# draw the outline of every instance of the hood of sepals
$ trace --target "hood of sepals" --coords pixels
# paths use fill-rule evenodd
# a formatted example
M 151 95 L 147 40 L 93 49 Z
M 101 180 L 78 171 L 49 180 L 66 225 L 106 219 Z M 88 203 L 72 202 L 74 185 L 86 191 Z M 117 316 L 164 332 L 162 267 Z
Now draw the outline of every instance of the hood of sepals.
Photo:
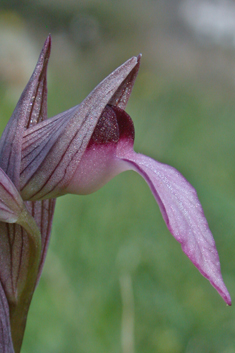
M 80 164 L 82 159 L 87 150 L 87 146 L 95 129 L 95 127 L 107 104 L 125 109 L 135 81 L 139 68 L 141 55 L 137 57 L 132 57 L 106 77 L 80 104 L 73 108 L 26 130 L 23 137 L 20 179 L 20 193 L 24 201 L 34 201 L 55 198 L 67 193 L 71 180 L 74 179 L 74 175 Z
M 128 169 L 126 163 L 117 157 L 118 150 L 121 149 L 133 148 L 134 138 L 134 127 L 131 117 L 122 109 L 115 106 L 107 105 L 103 111 L 100 117 L 84 154 L 68 186 L 65 190 L 65 193 L 82 194 L 88 194 L 97 190 L 118 174 Z

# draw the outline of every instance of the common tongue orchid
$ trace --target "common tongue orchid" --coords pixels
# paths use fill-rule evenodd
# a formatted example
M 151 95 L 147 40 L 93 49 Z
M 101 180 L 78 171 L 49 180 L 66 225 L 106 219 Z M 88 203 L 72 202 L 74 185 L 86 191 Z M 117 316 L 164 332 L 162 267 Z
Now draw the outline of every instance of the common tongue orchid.
M 20 352 L 30 302 L 41 273 L 49 240 L 56 197 L 69 193 L 78 194 L 88 194 L 98 189 L 117 174 L 127 170 L 134 170 L 146 180 L 158 204 L 164 220 L 169 230 L 177 241 L 181 243 L 182 249 L 198 269 L 216 289 L 228 305 L 232 305 L 230 296 L 223 282 L 217 250 L 195 190 L 176 169 L 133 151 L 134 135 L 134 128 L 132 120 L 125 110 L 131 92 L 139 69 L 140 56 L 131 58 L 113 72 L 98 85 L 82 103 L 52 118 L 47 119 L 47 97 L 46 74 L 50 50 L 51 40 L 48 36 L 33 74 L 21 96 L 14 112 L 3 133 L 0 143 L 0 281 L 0 352 Z

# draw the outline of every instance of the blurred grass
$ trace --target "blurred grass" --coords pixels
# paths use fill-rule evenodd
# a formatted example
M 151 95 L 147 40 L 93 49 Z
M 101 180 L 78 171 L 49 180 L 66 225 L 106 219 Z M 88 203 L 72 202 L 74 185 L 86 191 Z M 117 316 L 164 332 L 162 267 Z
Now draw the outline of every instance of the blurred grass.
M 198 272 L 182 252 L 180 246 L 167 230 L 151 193 L 144 181 L 135 172 L 127 172 L 118 176 L 93 195 L 83 196 L 66 196 L 57 200 L 51 241 L 42 277 L 34 296 L 30 310 L 22 352 L 75 353 L 122 352 L 121 331 L 123 305 L 120 290 L 120 276 L 125 275 L 130 276 L 134 296 L 135 352 L 184 353 L 235 353 L 235 309 L 226 306 L 215 290 Z M 179 80 L 151 65 L 151 60 L 143 55 L 143 63 L 127 111 L 134 120 L 136 131 L 135 150 L 177 168 L 196 188 L 218 248 L 225 282 L 234 301 L 235 281 L 235 264 L 234 260 L 235 238 L 235 225 L 234 150 L 235 114 L 234 91 L 224 92 L 217 87 L 209 89 L 190 78 Z M 49 117 L 80 102 L 101 79 L 128 57 L 131 49 L 121 45 L 125 40 L 118 36 L 106 46 L 102 42 L 103 53 L 96 48 L 73 50 L 67 37 L 63 39 L 56 30 L 49 71 Z M 0 82 L 0 103 L 1 131 L 7 122 L 16 103 L 14 87 L 5 79 Z M 131 44 L 133 51 L 144 45 L 140 37 L 138 45 Z M 115 53 L 119 51 L 118 60 L 109 49 L 116 46 Z M 39 46 L 43 31 L 38 34 L 38 41 L 33 50 Z M 26 82 L 21 81 L 22 89 Z M 136 18 L 141 19 L 139 11 Z

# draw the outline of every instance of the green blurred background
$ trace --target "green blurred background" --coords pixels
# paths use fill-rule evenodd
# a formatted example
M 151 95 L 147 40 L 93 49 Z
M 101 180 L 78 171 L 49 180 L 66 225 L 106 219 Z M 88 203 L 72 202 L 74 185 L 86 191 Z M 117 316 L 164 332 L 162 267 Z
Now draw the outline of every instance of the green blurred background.
M 136 133 L 135 150 L 176 167 L 196 188 L 218 248 L 224 279 L 234 301 L 235 286 L 235 138 L 235 8 L 233 2 L 181 0 L 122 0 L 118 1 L 72 0 L 0 0 L 0 126 L 2 131 L 12 112 L 20 95 L 30 76 L 46 36 L 52 33 L 52 49 L 48 77 L 48 111 L 50 117 L 79 103 L 104 77 L 130 57 L 142 52 L 143 56 L 140 72 L 127 109 L 135 124 Z M 135 172 L 127 172 L 118 176 L 96 193 L 88 196 L 66 196 L 58 199 L 50 245 L 42 277 L 31 304 L 22 352 L 27 353 L 99 353 L 103 352 L 122 353 L 231 353 L 235 352 L 235 315 L 233 307 L 227 307 L 217 293 L 190 262 L 165 226 L 157 205 L 146 183 Z

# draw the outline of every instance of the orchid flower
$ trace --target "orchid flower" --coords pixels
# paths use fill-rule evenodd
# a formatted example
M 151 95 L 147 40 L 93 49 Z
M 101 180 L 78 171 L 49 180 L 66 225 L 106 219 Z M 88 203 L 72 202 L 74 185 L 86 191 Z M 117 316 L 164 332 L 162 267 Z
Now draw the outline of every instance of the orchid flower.
M 47 90 L 46 75 L 51 43 L 50 35 L 45 43 L 33 74 L 21 96 L 13 114 L 4 131 L 0 141 L 0 279 L 0 344 L 1 352 L 20 352 L 30 302 L 41 273 L 48 246 L 56 198 L 67 193 L 78 194 L 87 194 L 95 191 L 116 175 L 124 171 L 133 170 L 140 174 L 147 182 L 158 204 L 164 220 L 169 230 L 177 241 L 181 243 L 182 249 L 202 274 L 216 289 L 228 305 L 231 305 L 231 300 L 222 278 L 217 250 L 195 190 L 176 169 L 133 151 L 134 136 L 134 126 L 130 117 L 125 111 L 140 65 L 140 56 L 131 58 L 114 71 L 95 88 L 82 103 L 52 118 L 47 119 Z

